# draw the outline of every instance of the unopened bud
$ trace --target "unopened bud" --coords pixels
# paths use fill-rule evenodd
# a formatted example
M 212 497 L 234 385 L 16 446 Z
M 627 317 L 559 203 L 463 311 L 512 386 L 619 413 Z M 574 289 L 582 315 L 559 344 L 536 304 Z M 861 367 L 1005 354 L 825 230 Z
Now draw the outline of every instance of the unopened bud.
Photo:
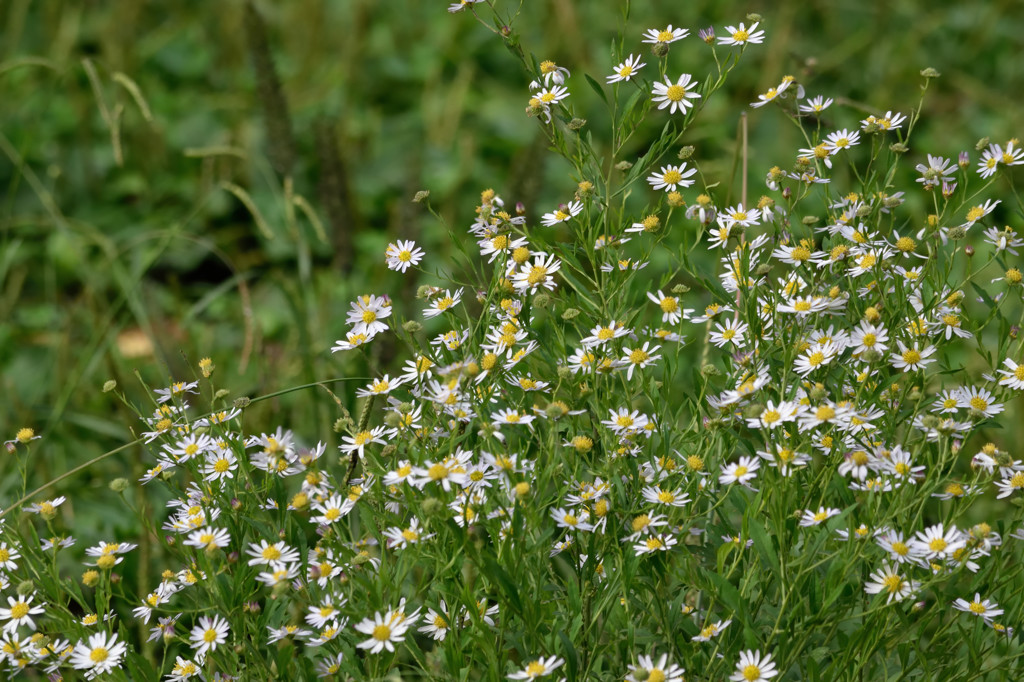
M 549 294 L 543 293 L 539 293 L 534 297 L 533 302 L 534 306 L 538 308 L 543 309 L 549 306 L 551 302 L 551 298 Z
M 632 162 L 626 161 L 624 160 L 619 162 L 615 165 L 615 169 L 621 171 L 627 171 L 633 166 Z
M 444 508 L 444 503 L 439 499 L 432 497 L 427 497 L 421 504 L 421 508 L 425 515 L 432 516 L 441 512 Z
M 935 68 L 929 67 L 920 71 L 921 76 L 927 79 L 937 78 L 941 75 Z
M 569 321 L 577 317 L 580 313 L 579 309 L 573 308 L 568 308 L 563 311 L 561 316 L 563 320 Z
M 685 160 L 690 158 L 693 154 L 695 150 L 694 146 L 688 145 L 681 148 L 678 153 L 678 158 L 681 160 Z
M 701 373 L 706 379 L 707 377 L 720 376 L 722 372 L 714 365 L 706 364 L 701 367 Z
M 893 152 L 899 154 L 905 153 L 910 150 L 907 145 L 903 143 L 897 142 L 889 145 L 889 149 Z
M 678 284 L 673 287 L 671 291 L 674 295 L 678 296 L 689 292 L 691 288 L 684 284 Z
M 121 493 L 129 487 L 129 483 L 128 479 L 124 478 L 114 478 L 108 485 L 109 489 L 114 492 Z
M 103 385 L 102 390 L 104 393 L 109 392 L 113 390 L 117 387 L 117 382 L 111 379 L 106 381 Z
M 669 52 L 670 48 L 668 43 L 658 42 L 653 45 L 651 49 L 652 54 L 656 57 L 661 58 L 666 56 Z
M 820 218 L 817 216 L 804 216 L 801 221 L 804 225 L 813 225 L 819 222 Z
M 403 330 L 410 334 L 414 334 L 420 332 L 423 328 L 422 324 L 415 320 L 406 320 L 403 324 Z
M 233 401 L 233 406 L 238 409 L 244 409 L 249 406 L 251 402 L 250 398 L 244 396 L 238 398 Z
M 975 147 L 976 151 L 981 151 L 990 145 L 990 138 L 986 136 L 980 139 L 977 143 Z
M 874 349 L 868 349 L 861 354 L 861 359 L 869 364 L 877 362 L 883 357 L 880 352 Z
M 966 245 L 964 249 L 965 255 L 968 257 L 973 257 L 973 256 L 975 252 L 974 247 L 970 245 Z
M 966 229 L 962 226 L 957 226 L 949 229 L 949 238 L 955 240 L 961 240 L 965 238 L 966 234 Z
M 567 125 L 570 130 L 577 131 L 586 126 L 587 120 L 580 118 L 572 118 Z
M 430 190 L 422 190 L 416 192 L 413 199 L 413 203 L 420 203 L 426 200 L 430 195 Z

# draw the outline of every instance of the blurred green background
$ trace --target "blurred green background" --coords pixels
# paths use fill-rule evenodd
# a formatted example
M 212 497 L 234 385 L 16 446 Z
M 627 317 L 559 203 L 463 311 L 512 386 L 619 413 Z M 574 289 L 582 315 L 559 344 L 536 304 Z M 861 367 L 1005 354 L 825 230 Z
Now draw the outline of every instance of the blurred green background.
M 395 238 L 415 238 L 427 251 L 426 269 L 446 268 L 450 232 L 410 198 L 424 188 L 455 234 L 465 235 L 481 190 L 492 186 L 509 202 L 523 201 L 532 220 L 572 195 L 568 167 L 547 152 L 536 121 L 524 115 L 530 77 L 496 36 L 465 13 L 449 15 L 442 0 L 295 0 L 285 3 L 109 0 L 105 2 L 5 0 L 0 7 L 0 430 L 5 440 L 27 425 L 45 437 L 36 443 L 31 479 L 39 483 L 129 439 L 137 423 L 101 386 L 110 378 L 139 405 L 146 399 L 135 371 L 154 387 L 194 376 L 197 360 L 209 355 L 217 366 L 216 382 L 232 390 L 228 401 L 334 376 L 364 376 L 389 364 L 397 349 L 387 343 L 374 344 L 370 359 L 330 354 L 331 343 L 344 336 L 347 305 L 358 293 L 391 293 L 404 315 L 415 314 L 414 288 L 435 279 L 404 278 L 383 268 L 383 247 Z M 641 33 L 670 23 L 689 28 L 693 36 L 672 46 L 671 67 L 703 77 L 714 65 L 696 29 L 739 23 L 749 11 L 762 13 L 767 42 L 750 48 L 721 96 L 710 104 L 687 139 L 706 176 L 728 188 L 739 112 L 750 111 L 750 182 L 755 198 L 769 166 L 790 164 L 801 139 L 779 112 L 747 106 L 785 74 L 794 74 L 811 94 L 837 97 L 825 125 L 852 128 L 868 113 L 909 112 L 918 102 L 923 67 L 935 67 L 943 76 L 932 84 L 911 153 L 953 156 L 986 135 L 1001 142 L 1018 132 L 1024 31 L 1019 2 L 782 2 L 766 4 L 696 0 L 634 3 L 626 29 L 626 52 L 642 52 Z M 615 63 L 610 49 L 622 20 L 622 2 L 538 0 L 527 3 L 515 26 L 526 52 L 572 69 L 572 102 L 600 138 L 608 120 L 579 73 L 602 79 Z M 88 513 L 98 534 L 118 532 L 118 507 L 105 488 L 111 478 L 148 467 L 152 460 L 140 451 L 102 463 L 47 495 L 77 488 L 69 514 Z M 306 439 L 329 438 L 337 411 L 325 391 L 302 391 L 254 406 L 246 421 L 251 431 L 290 425 Z M 10 465 L 0 464 L 0 507 L 9 504 L 20 481 Z M 352 408 L 351 391 L 338 390 Z

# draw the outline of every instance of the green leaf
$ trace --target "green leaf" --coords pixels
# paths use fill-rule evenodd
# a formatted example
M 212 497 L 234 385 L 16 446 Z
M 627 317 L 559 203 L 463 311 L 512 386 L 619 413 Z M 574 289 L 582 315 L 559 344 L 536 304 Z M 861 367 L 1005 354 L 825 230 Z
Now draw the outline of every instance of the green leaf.
M 706 579 L 712 583 L 716 589 L 714 594 L 739 617 L 744 620 L 746 616 L 746 609 L 743 608 L 743 599 L 739 591 L 724 577 L 718 573 L 709 571 L 705 569 L 700 569 Z
M 485 570 L 484 574 L 490 579 L 498 583 L 508 600 L 513 609 L 521 616 L 523 616 L 523 605 L 517 588 L 514 582 L 506 571 L 491 557 L 483 556 L 482 561 Z
M 585 74 L 586 80 L 591 87 L 598 95 L 607 106 L 608 102 L 607 96 L 603 89 L 601 85 L 596 82 L 591 76 Z
M 781 567 L 777 553 L 773 545 L 770 537 L 759 523 L 753 522 L 749 524 L 748 531 L 750 537 L 753 542 L 755 549 L 772 570 L 775 575 L 781 574 Z
M 563 630 L 559 630 L 557 634 L 562 643 L 564 649 L 568 672 L 569 672 L 569 679 L 574 680 L 578 677 L 579 662 L 578 655 L 572 642 Z

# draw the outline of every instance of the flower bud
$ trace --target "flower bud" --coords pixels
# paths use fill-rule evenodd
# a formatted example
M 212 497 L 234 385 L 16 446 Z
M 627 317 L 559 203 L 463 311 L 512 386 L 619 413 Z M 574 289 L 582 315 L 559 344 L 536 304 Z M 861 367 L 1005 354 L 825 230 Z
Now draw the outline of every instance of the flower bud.
M 420 332 L 423 328 L 422 324 L 415 320 L 408 320 L 403 323 L 403 330 L 410 334 L 414 334 Z
M 130 485 L 128 479 L 121 477 L 112 480 L 108 485 L 109 489 L 116 493 L 120 493 L 127 489 Z
M 238 409 L 244 409 L 249 406 L 251 402 L 250 398 L 244 396 L 238 398 L 233 401 L 233 406 Z
M 925 78 L 928 79 L 938 78 L 941 74 L 935 69 L 931 67 L 929 67 L 920 71 L 920 75 Z
M 721 376 L 721 371 L 714 365 L 706 364 L 701 367 L 701 373 L 705 378 L 717 376 Z
M 421 504 L 421 508 L 424 514 L 428 516 L 432 516 L 442 512 L 444 508 L 444 503 L 439 499 L 432 497 L 427 497 Z
M 669 52 L 670 47 L 668 43 L 658 42 L 653 45 L 651 49 L 652 54 L 656 57 L 661 58 L 666 56 Z
M 112 379 L 106 381 L 103 385 L 102 390 L 104 393 L 109 392 L 113 390 L 117 387 L 117 382 Z
M 567 125 L 568 128 L 573 131 L 578 131 L 586 125 L 587 121 L 586 119 L 578 118 L 572 118 Z

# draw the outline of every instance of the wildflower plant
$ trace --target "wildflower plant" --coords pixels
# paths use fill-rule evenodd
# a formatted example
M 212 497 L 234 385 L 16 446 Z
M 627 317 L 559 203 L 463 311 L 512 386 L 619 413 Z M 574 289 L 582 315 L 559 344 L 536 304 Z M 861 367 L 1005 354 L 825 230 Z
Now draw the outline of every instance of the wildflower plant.
M 139 480 L 115 482 L 163 505 L 152 517 L 132 506 L 153 538 L 116 538 L 82 549 L 55 513 L 66 497 L 28 496 L 6 509 L 0 533 L 0 655 L 5 676 L 29 671 L 110 679 L 308 679 L 585 680 L 956 679 L 1020 674 L 1024 464 L 988 438 L 1024 385 L 1019 264 L 1021 205 L 1011 182 L 1024 157 L 1016 142 L 979 144 L 980 158 L 948 149 L 915 150 L 911 142 L 931 73 L 925 71 L 920 102 L 880 103 L 905 110 L 864 117 L 788 77 L 751 102 L 751 115 L 783 117 L 807 145 L 766 169 L 760 196 L 704 174 L 700 149 L 686 145 L 691 125 L 734 70 L 772 36 L 761 16 L 721 28 L 630 29 L 615 42 L 604 73 L 592 76 L 525 53 L 511 21 L 489 2 L 462 1 L 449 6 L 453 22 L 471 15 L 493 30 L 523 61 L 526 112 L 572 169 L 558 206 L 519 206 L 488 189 L 466 211 L 465 227 L 448 227 L 465 258 L 451 278 L 413 240 L 391 242 L 380 258 L 401 275 L 438 270 L 414 300 L 376 290 L 340 303 L 350 330 L 330 350 L 359 356 L 388 338 L 405 352 L 387 373 L 338 382 L 362 402 L 356 417 L 340 408 L 334 437 L 247 420 L 248 399 L 228 405 L 215 386 L 211 361 L 200 362 L 201 377 L 154 390 L 151 405 L 135 409 L 148 471 Z M 26 427 L 6 443 L 24 472 L 39 435 Z M 589 130 L 582 93 L 609 113 L 610 130 Z M 703 61 L 683 63 L 672 50 L 680 40 L 704 41 Z M 122 578 L 128 570 L 153 576 L 138 595 Z M 929 207 L 922 220 L 904 205 L 913 194 Z

